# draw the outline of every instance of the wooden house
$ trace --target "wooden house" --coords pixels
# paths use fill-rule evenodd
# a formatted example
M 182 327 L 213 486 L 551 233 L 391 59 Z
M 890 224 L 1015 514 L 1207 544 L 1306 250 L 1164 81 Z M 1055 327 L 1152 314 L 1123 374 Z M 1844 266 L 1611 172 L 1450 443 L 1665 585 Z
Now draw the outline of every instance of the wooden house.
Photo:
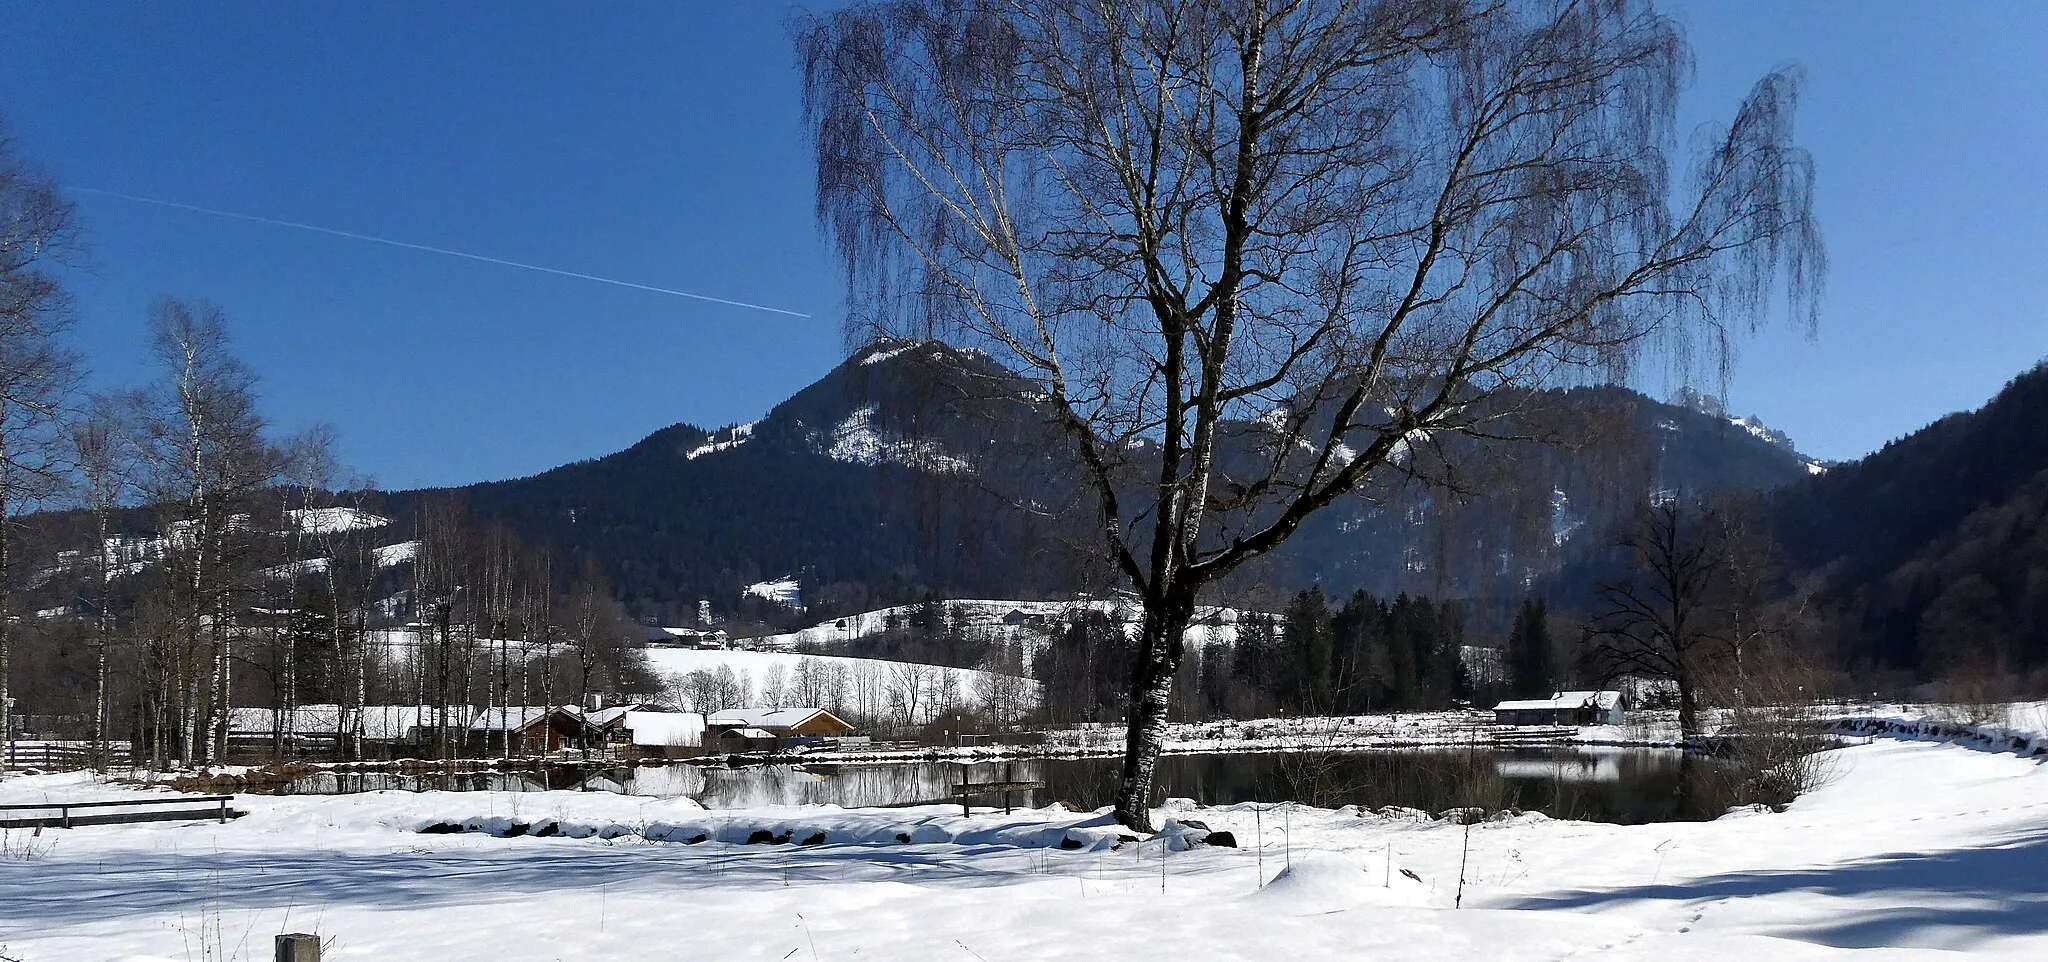
M 516 752 L 523 754 L 540 754 L 581 747 L 587 728 L 582 712 L 574 706 L 494 708 L 480 712 L 469 728 L 473 745 L 486 753 L 495 750 L 509 731 Z
M 771 708 L 731 709 L 710 714 L 707 726 L 714 730 L 753 728 L 764 730 L 779 738 L 806 737 L 834 737 L 852 732 L 855 727 L 822 708 L 807 707 L 803 708 Z
M 1524 726 L 1565 726 L 1620 725 L 1624 720 L 1621 692 L 1612 690 L 1557 692 L 1551 698 L 1502 701 L 1494 710 L 1496 723 L 1501 725 Z

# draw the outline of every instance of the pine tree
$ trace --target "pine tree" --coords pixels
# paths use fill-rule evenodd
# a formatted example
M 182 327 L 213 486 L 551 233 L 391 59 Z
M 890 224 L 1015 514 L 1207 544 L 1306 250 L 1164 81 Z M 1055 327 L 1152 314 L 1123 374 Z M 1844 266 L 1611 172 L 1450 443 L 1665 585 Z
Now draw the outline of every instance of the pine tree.
M 1558 675 L 1554 649 L 1548 632 L 1546 607 L 1543 601 L 1531 599 L 1520 605 L 1508 642 L 1509 678 L 1511 695 L 1524 698 L 1546 697 L 1556 690 Z

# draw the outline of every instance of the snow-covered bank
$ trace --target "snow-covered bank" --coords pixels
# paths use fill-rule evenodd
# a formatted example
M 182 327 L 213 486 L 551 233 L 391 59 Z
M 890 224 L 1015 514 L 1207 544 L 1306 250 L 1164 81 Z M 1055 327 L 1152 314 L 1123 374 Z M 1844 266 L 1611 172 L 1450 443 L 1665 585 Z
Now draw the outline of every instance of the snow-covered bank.
M 1250 804 L 1162 812 L 1234 834 L 1242 848 L 1123 842 L 1098 814 L 1044 810 L 962 818 L 956 808 L 842 810 L 824 805 L 706 813 L 685 802 L 578 793 L 436 793 L 239 799 L 252 814 L 231 824 L 169 823 L 46 832 L 29 847 L 17 831 L 0 866 L 0 954 L 25 960 L 262 958 L 277 931 L 314 931 L 331 940 L 329 960 L 604 959 L 630 954 L 723 959 L 1249 959 L 1618 960 L 2048 958 L 2048 764 L 1943 742 L 1879 738 L 1829 754 L 1836 779 L 1777 814 L 1737 813 L 1713 822 L 1622 826 L 1519 817 L 1471 826 L 1342 810 Z M 0 803 L 134 791 L 67 774 L 0 781 Z M 484 830 L 422 835 L 421 829 L 452 823 Z M 743 844 L 764 829 L 787 844 Z

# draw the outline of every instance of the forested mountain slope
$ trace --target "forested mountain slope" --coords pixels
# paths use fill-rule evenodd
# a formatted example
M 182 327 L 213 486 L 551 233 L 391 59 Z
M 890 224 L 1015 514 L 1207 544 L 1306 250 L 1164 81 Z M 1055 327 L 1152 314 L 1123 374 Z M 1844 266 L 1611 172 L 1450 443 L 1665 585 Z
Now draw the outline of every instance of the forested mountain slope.
M 2004 675 L 2048 666 L 2048 363 L 2018 376 L 1981 410 L 1949 415 L 1859 460 L 1782 491 L 1773 501 L 1779 538 L 1796 573 L 1818 580 L 1822 601 L 1842 611 L 1844 644 L 1873 665 L 1935 675 Z
M 752 424 L 711 430 L 683 423 L 665 428 L 625 451 L 525 478 L 441 491 L 393 493 L 388 506 L 402 518 L 428 497 L 460 496 L 478 516 L 501 519 L 563 560 L 588 555 L 604 565 L 623 602 L 638 616 L 687 625 L 703 598 L 721 613 L 773 604 L 742 594 L 748 584 L 793 574 L 811 620 L 938 596 L 1036 598 L 1109 587 L 1109 578 L 1089 558 L 1093 513 L 1064 469 L 1064 443 L 1026 385 L 981 355 L 935 343 L 882 342 L 865 349 Z M 1715 411 L 1663 404 L 1621 388 L 1586 388 L 1521 396 L 1507 426 L 1554 443 L 1443 441 L 1445 452 L 1460 468 L 1450 487 L 1393 481 L 1327 510 L 1276 556 L 1244 572 L 1231 591 L 1283 593 L 1315 583 L 1332 593 L 1409 591 L 1441 596 L 1517 596 L 1532 579 L 1558 566 L 1580 538 L 1655 490 L 1757 490 L 1793 481 L 1811 469 L 1791 448 Z

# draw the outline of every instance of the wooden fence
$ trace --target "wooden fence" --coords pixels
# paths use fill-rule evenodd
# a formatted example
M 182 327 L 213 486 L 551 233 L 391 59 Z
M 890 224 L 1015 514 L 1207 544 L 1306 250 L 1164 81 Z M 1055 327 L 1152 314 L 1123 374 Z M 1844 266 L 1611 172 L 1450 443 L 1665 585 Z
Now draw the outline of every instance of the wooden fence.
M 210 795 L 100 801 L 58 802 L 0 805 L 0 828 L 72 828 L 84 826 L 157 821 L 180 821 L 215 817 L 223 823 L 244 813 L 230 809 L 231 795 Z M 30 816 L 17 813 L 42 813 Z
M 7 744 L 0 751 L 0 758 L 4 758 L 8 770 L 34 769 L 41 771 L 67 771 L 91 767 L 93 750 L 89 743 L 71 742 L 24 741 Z M 130 763 L 130 751 L 124 743 L 113 743 L 106 747 L 106 765 L 126 768 Z

